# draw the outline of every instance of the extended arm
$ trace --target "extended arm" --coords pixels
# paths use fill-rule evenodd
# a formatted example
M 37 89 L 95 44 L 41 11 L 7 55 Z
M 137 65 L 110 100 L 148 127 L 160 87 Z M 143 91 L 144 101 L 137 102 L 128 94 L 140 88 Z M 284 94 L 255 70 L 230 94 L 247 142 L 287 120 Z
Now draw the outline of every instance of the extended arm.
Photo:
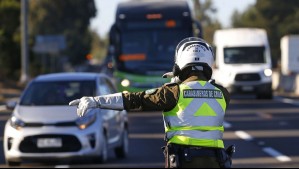
M 85 115 L 86 111 L 90 108 L 100 108 L 104 109 L 123 110 L 123 109 L 128 110 L 136 109 L 141 110 L 150 110 L 155 111 L 170 110 L 176 106 L 178 95 L 178 85 L 164 85 L 162 87 L 145 91 L 133 93 L 118 93 L 100 96 L 92 97 L 83 97 L 80 99 L 75 100 L 69 103 L 69 105 L 74 106 L 78 105 L 77 113 L 80 117 Z
M 124 110 L 122 93 L 115 93 L 113 94 L 105 95 L 101 96 L 91 97 L 83 97 L 80 99 L 74 100 L 69 103 L 70 106 L 78 106 L 77 111 L 78 116 L 82 117 L 83 116 L 84 116 L 87 110 L 91 108 L 114 109 L 113 110 Z

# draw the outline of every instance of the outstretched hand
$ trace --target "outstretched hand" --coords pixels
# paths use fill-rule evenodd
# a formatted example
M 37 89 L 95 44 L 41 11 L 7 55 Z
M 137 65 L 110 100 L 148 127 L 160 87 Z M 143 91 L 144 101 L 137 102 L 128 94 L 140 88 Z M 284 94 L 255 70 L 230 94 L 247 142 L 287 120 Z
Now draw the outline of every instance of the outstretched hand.
M 77 106 L 77 115 L 80 117 L 84 116 L 86 113 L 88 109 L 93 108 L 99 107 L 99 103 L 96 101 L 94 97 L 82 97 L 81 99 L 77 99 L 70 102 L 69 103 L 70 106 Z

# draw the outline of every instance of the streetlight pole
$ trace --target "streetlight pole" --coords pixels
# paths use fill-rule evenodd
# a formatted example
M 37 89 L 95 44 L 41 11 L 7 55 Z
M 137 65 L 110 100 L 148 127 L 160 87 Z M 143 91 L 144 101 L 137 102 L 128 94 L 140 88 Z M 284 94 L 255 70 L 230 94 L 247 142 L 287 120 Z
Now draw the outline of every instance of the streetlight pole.
M 21 83 L 25 83 L 29 80 L 28 69 L 28 60 L 29 56 L 28 45 L 28 0 L 21 0 L 21 33 L 22 37 L 21 44 L 21 74 L 20 81 Z

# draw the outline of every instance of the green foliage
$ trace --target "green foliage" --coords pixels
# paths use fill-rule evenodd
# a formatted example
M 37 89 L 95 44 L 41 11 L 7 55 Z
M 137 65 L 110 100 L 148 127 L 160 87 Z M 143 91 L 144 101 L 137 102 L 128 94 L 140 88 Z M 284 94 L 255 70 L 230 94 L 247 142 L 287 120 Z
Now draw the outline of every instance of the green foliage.
M 97 33 L 92 31 L 91 34 L 92 32 L 92 40 L 91 53 L 94 59 L 98 60 L 98 62 L 102 62 L 106 56 L 107 52 L 108 44 L 108 39 L 107 37 L 101 38 L 97 35 Z
M 90 52 L 91 42 L 91 35 L 88 28 L 90 23 L 90 19 L 96 15 L 96 10 L 94 0 L 31 0 L 30 3 L 30 26 L 29 24 L 31 38 L 34 38 L 38 35 L 64 35 L 66 42 L 67 48 L 64 53 L 68 58 L 71 63 L 75 65 L 82 63 L 82 61 L 85 61 L 85 56 Z
M 280 59 L 280 39 L 284 36 L 290 34 L 299 34 L 299 1 L 293 0 L 257 0 L 255 5 L 248 8 L 245 12 L 240 14 L 237 12 L 235 12 L 232 18 L 233 22 L 233 27 L 257 27 L 266 29 L 268 34 L 271 48 L 271 53 L 275 62 Z
M 258 10 L 254 7 L 251 7 L 242 14 L 238 14 L 240 13 L 238 11 L 234 11 L 233 15 L 232 16 L 232 21 L 233 27 L 257 27 L 262 28 L 266 27 L 267 23 L 267 19 L 266 21 L 265 18 L 262 17 Z M 247 22 L 244 22 L 245 21 Z
M 0 52 L 0 77 L 6 77 L 12 79 L 18 78 L 18 74 L 20 69 L 20 33 L 19 29 L 20 23 L 20 1 L 18 0 L 0 0 Z
M 213 35 L 216 29 L 221 29 L 222 25 L 221 24 L 218 20 L 213 18 L 213 16 L 217 11 L 215 7 L 213 5 L 213 1 L 211 0 L 205 0 L 202 4 L 200 0 L 193 0 L 194 11 L 195 17 L 202 25 L 203 31 L 203 37 L 208 43 L 212 43 L 213 39 Z

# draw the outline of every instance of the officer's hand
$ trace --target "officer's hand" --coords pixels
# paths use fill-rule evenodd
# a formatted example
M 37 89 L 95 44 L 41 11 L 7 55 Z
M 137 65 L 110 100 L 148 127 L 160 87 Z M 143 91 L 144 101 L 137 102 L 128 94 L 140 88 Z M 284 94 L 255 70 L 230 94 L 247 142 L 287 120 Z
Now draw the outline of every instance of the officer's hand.
M 93 108 L 99 107 L 99 103 L 96 101 L 94 97 L 82 97 L 81 99 L 77 99 L 70 102 L 69 103 L 70 106 L 78 106 L 77 109 L 77 115 L 80 117 L 84 116 L 86 113 L 88 109 Z

